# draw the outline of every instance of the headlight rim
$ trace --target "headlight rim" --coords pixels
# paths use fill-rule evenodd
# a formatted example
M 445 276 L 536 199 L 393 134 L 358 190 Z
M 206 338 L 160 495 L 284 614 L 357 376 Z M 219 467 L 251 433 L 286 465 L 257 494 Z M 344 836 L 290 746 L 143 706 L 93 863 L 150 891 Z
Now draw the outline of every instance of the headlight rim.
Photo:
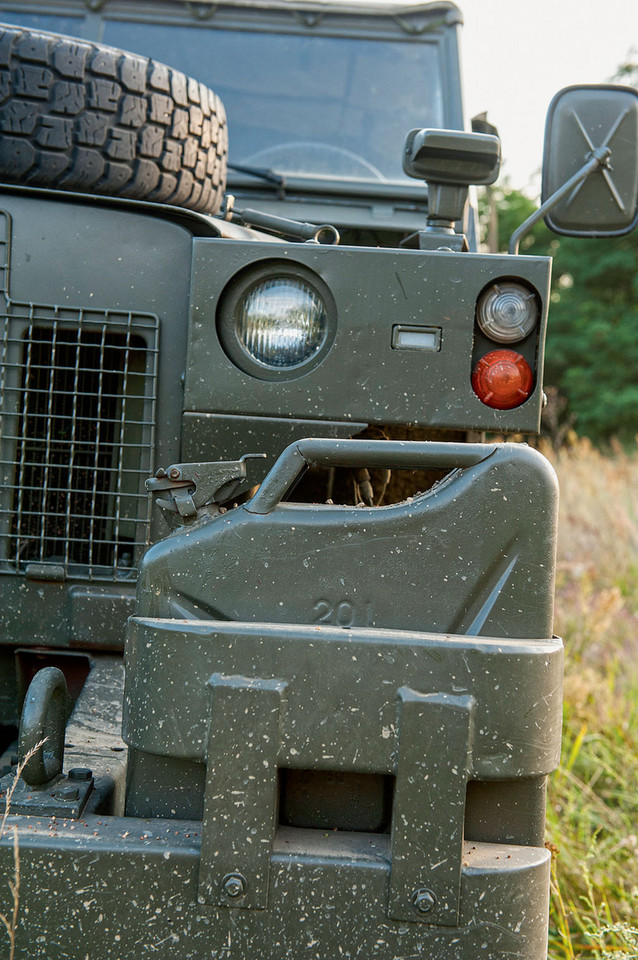
M 288 260 L 268 258 L 243 268 L 230 279 L 219 299 L 217 311 L 217 333 L 223 350 L 234 365 L 256 379 L 268 381 L 296 380 L 304 376 L 321 363 L 332 349 L 337 329 L 337 308 L 330 289 L 320 276 L 304 264 Z M 324 305 L 326 320 L 326 329 L 320 346 L 311 356 L 292 367 L 274 367 L 262 362 L 251 354 L 241 341 L 238 329 L 238 312 L 243 299 L 255 288 L 266 281 L 276 279 L 291 280 L 308 285 L 320 298 Z

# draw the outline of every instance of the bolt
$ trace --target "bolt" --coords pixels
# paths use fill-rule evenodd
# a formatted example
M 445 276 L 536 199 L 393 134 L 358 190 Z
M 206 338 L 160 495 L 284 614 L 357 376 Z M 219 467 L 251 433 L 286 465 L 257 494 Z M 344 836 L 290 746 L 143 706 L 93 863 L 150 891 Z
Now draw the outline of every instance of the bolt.
M 179 479 L 181 475 L 180 471 L 177 467 L 173 467 L 168 471 L 168 475 L 170 479 L 177 480 Z
M 238 873 L 226 874 L 222 881 L 222 889 L 224 894 L 231 899 L 238 899 L 242 897 L 246 894 L 247 887 L 247 883 L 244 877 Z
M 414 909 L 421 914 L 427 914 L 431 912 L 435 906 L 436 902 L 436 896 L 432 891 L 426 888 L 420 888 L 413 893 L 411 899 Z
M 55 798 L 65 801 L 77 801 L 79 794 L 78 788 L 67 786 L 56 791 L 54 794 Z
M 92 776 L 92 771 L 87 768 L 73 768 L 68 771 L 67 776 L 69 780 L 77 782 L 85 782 L 91 780 Z

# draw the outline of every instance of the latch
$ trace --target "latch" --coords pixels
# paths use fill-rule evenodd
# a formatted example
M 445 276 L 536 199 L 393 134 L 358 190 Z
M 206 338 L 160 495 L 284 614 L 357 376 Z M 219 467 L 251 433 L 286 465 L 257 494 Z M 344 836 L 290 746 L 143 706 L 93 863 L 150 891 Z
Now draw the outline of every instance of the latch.
M 198 463 L 179 463 L 171 465 L 166 469 L 160 468 L 154 477 L 146 480 L 146 489 L 152 493 L 170 528 L 191 523 L 203 515 L 213 515 L 219 512 L 222 505 L 246 491 L 251 484 L 246 475 L 246 460 L 266 458 L 266 454 L 246 454 L 237 461 L 222 461 Z

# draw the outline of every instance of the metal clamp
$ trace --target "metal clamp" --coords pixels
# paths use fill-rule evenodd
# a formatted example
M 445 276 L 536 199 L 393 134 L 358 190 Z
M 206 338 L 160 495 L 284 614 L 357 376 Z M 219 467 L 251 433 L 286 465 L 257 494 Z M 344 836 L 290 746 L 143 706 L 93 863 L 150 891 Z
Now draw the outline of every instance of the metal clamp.
M 249 486 L 246 474 L 246 461 L 250 459 L 263 459 L 266 454 L 248 454 L 236 461 L 222 461 L 198 463 L 178 463 L 170 466 L 165 470 L 161 467 L 153 478 L 146 479 L 146 489 L 155 496 L 158 506 L 164 511 L 165 519 L 172 526 L 193 521 L 210 507 L 215 504 L 219 505 L 235 497 Z
M 266 909 L 268 905 L 272 847 L 276 824 L 278 796 L 278 760 L 287 686 L 285 681 L 215 674 L 209 680 L 212 695 L 207 760 L 207 769 L 199 878 L 199 902 L 244 909 Z
M 470 765 L 474 700 L 472 696 L 457 696 L 445 693 L 423 694 L 403 686 L 399 691 L 399 750 L 392 833 L 392 862 L 388 906 L 388 915 L 395 920 L 430 923 L 455 927 L 459 921 L 462 871 L 461 867 L 466 791 Z

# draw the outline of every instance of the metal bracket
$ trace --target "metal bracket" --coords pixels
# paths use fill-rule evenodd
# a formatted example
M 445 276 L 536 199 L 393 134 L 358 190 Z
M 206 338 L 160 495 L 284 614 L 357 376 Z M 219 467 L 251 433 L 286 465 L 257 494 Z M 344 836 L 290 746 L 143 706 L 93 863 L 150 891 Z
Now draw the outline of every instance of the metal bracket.
M 454 926 L 459 922 L 461 868 L 466 792 L 469 767 L 474 699 L 469 696 L 455 696 L 442 693 L 424 695 L 403 686 L 399 691 L 399 750 L 392 830 L 392 860 L 388 912 L 390 919 Z
M 436 31 L 443 27 L 450 22 L 459 22 L 451 19 L 448 15 L 434 19 L 429 19 L 416 22 L 400 15 L 396 15 L 392 17 L 395 22 L 404 32 L 410 36 L 420 36 L 426 33 L 431 33 Z
M 562 200 L 571 192 L 573 198 L 590 175 L 597 170 L 605 170 L 611 154 L 611 149 L 607 146 L 605 140 L 604 144 L 594 149 L 588 154 L 585 164 L 557 190 L 534 212 L 518 226 L 511 236 L 508 248 L 508 255 L 518 255 L 520 242 L 533 226 L 538 222 Z M 607 138 L 611 137 L 611 130 Z
M 192 2 L 192 0 L 187 0 L 186 4 L 186 8 L 194 19 L 201 21 L 210 20 L 217 11 L 219 5 L 215 2 Z
M 422 250 L 431 250 L 457 252 L 455 253 L 468 252 L 469 248 L 466 236 L 462 233 L 457 233 L 442 227 L 428 226 L 426 229 L 418 232 L 418 247 Z
M 249 482 L 246 476 L 246 460 L 265 458 L 266 454 L 248 454 L 236 461 L 222 461 L 198 463 L 181 463 L 173 464 L 166 469 L 160 468 L 154 478 L 146 479 L 146 489 L 152 493 L 170 526 L 192 522 L 214 505 L 218 505 L 232 499 L 249 487 Z
M 42 786 L 34 786 L 27 783 L 21 778 L 15 782 L 15 772 L 11 772 L 0 780 L 0 799 L 10 795 L 10 814 L 20 815 L 63 818 L 67 820 L 79 820 L 94 786 L 92 771 L 87 768 L 72 768 L 66 776 L 60 775 Z
M 215 674 L 211 677 L 212 701 L 210 718 L 199 883 L 199 901 L 220 906 L 253 909 L 267 909 L 271 855 L 277 816 L 278 774 L 277 760 L 280 748 L 286 685 L 283 681 Z
M 317 11 L 298 11 L 293 11 L 294 18 L 304 26 L 309 28 L 313 28 L 319 25 L 324 17 L 324 13 Z

